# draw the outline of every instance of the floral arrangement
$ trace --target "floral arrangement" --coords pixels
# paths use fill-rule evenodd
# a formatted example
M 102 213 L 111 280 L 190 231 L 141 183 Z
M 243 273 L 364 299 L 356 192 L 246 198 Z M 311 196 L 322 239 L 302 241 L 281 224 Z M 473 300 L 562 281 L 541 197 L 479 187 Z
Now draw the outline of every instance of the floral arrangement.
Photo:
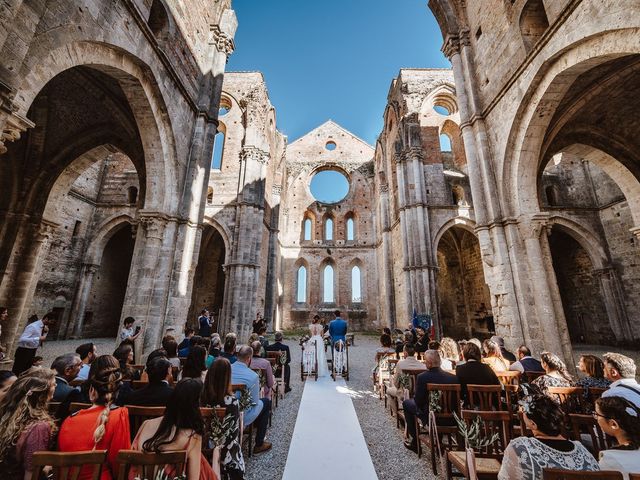
M 331 345 L 331 338 L 329 337 L 324 337 L 323 340 L 325 348 L 325 349 Z
M 480 416 L 476 416 L 472 422 L 468 424 L 463 420 L 459 418 L 454 411 L 454 418 L 457 424 L 460 434 L 464 439 L 466 447 L 476 450 L 482 450 L 496 442 L 499 438 L 499 434 L 495 433 L 489 437 L 482 436 L 484 429 L 484 423 Z
M 441 404 L 441 400 L 442 392 L 435 390 L 429 392 L 429 410 L 435 413 L 439 413 L 442 409 Z
M 396 383 L 398 388 L 401 389 L 409 389 L 411 384 L 411 380 L 409 375 L 404 373 L 400 373 L 400 374 L 396 376 Z
M 236 435 L 237 422 L 233 415 L 227 414 L 221 419 L 215 414 L 211 420 L 211 423 L 209 435 L 210 442 L 212 443 L 212 447 L 223 446 L 227 438 Z
M 303 335 L 299 340 L 299 345 L 302 346 L 309 341 L 310 337 L 309 335 Z
M 266 378 L 264 372 L 264 370 L 261 369 L 256 371 L 257 375 L 258 373 L 259 380 L 259 384 L 261 389 L 263 389 L 265 387 L 266 383 Z
M 279 360 L 280 365 L 285 365 L 287 361 L 287 358 L 286 351 L 282 351 L 278 360 Z
M 248 389 L 241 390 L 239 401 L 239 408 L 241 412 L 247 411 L 247 410 L 256 405 L 252 398 L 251 394 Z

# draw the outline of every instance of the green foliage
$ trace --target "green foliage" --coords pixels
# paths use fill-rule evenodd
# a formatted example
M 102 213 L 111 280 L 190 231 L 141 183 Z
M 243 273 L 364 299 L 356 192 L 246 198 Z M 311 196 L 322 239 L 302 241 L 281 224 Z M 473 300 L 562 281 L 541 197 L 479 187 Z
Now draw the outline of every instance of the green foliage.
M 236 434 L 237 424 L 236 420 L 233 415 L 227 414 L 221 419 L 216 415 L 212 418 L 210 427 L 209 438 L 214 447 L 221 446 L 225 444 L 226 439 Z
M 461 435 L 465 441 L 465 445 L 475 450 L 482 450 L 496 442 L 499 438 L 499 434 L 495 433 L 489 437 L 482 436 L 485 430 L 484 423 L 480 416 L 476 416 L 469 425 L 454 412 L 454 417 Z
M 239 409 L 243 412 L 247 410 L 256 405 L 252 398 L 251 394 L 248 389 L 243 389 L 241 393 L 239 400 Z
M 441 396 L 443 394 L 439 391 L 430 391 L 429 394 L 429 410 L 434 412 L 435 413 L 439 413 L 442 409 L 440 401 L 441 401 Z
M 409 375 L 404 373 L 400 373 L 396 378 L 396 383 L 399 389 L 409 389 L 411 384 L 411 380 Z

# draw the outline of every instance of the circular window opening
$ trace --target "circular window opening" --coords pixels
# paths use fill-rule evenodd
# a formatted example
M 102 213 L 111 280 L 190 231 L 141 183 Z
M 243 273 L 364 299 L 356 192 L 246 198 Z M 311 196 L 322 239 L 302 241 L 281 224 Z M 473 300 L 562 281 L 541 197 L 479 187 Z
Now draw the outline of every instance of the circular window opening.
M 331 151 L 335 150 L 337 146 L 335 142 L 331 141 L 328 141 L 325 146 L 326 149 L 330 151 Z
M 450 115 L 450 114 L 449 110 L 445 107 L 440 105 L 435 105 L 433 108 L 437 113 L 441 115 L 446 116 Z
M 231 104 L 230 100 L 224 97 L 221 100 L 219 110 L 219 116 L 221 116 L 225 115 L 229 112 L 231 108 Z
M 317 201 L 324 203 L 335 203 L 339 202 L 345 198 L 349 191 L 349 182 L 346 176 L 338 170 L 322 170 L 314 175 L 310 183 L 310 189 L 313 196 Z

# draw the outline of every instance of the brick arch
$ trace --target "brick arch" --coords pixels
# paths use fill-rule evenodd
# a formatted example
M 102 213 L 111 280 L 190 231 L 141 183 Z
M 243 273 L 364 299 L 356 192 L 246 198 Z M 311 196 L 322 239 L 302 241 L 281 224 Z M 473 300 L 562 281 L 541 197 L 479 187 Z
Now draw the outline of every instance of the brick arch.
M 546 61 L 540 68 L 532 85 L 523 99 L 508 139 L 502 175 L 505 187 L 501 191 L 502 200 L 510 215 L 531 214 L 539 212 L 537 181 L 540 164 L 542 160 L 544 138 L 556 110 L 563 98 L 578 76 L 599 65 L 616 58 L 640 53 L 640 36 L 636 28 L 630 28 L 607 32 L 601 32 L 570 45 Z

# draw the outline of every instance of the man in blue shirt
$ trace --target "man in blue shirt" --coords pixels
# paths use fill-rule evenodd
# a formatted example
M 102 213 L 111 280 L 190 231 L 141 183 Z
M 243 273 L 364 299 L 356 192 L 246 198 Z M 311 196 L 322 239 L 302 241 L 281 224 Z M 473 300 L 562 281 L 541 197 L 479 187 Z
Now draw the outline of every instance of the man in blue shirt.
M 260 453 L 271 449 L 272 444 L 264 440 L 266 433 L 271 407 L 271 400 L 266 398 L 260 398 L 260 382 L 257 373 L 250 369 L 250 365 L 253 354 L 253 350 L 250 346 L 242 345 L 237 353 L 237 361 L 232 364 L 232 384 L 245 384 L 255 405 L 245 411 L 244 420 L 245 427 L 255 422 L 257 432 L 254 453 Z
M 201 311 L 201 314 L 198 319 L 199 329 L 199 336 L 207 338 L 211 336 L 212 330 L 212 326 L 211 321 L 208 310 L 205 309 Z
M 329 334 L 331 337 L 332 345 L 336 343 L 339 339 L 346 343 L 346 335 L 348 326 L 346 321 L 340 317 L 341 312 L 337 309 L 334 313 L 334 319 L 329 324 Z

